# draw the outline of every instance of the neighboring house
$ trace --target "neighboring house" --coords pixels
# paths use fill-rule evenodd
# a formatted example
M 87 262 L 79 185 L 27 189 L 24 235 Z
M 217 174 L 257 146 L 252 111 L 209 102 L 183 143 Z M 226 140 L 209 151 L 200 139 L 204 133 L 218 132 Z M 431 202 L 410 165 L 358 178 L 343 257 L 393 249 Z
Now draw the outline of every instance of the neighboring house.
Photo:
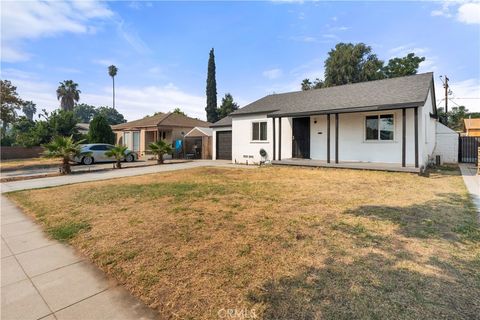
M 268 95 L 236 111 L 231 114 L 232 150 L 232 162 L 241 163 L 258 163 L 265 160 L 277 163 L 293 164 L 291 158 L 310 159 L 295 162 L 309 165 L 337 166 L 355 163 L 375 163 L 379 169 L 385 168 L 417 172 L 428 163 L 435 147 L 437 114 L 435 100 L 433 72 L 409 76 L 351 84 L 314 90 Z M 266 150 L 266 156 L 260 156 L 260 149 Z
M 479 137 L 480 137 L 480 119 L 464 119 L 464 132 L 466 136 Z
M 213 130 L 210 128 L 196 127 L 191 130 L 185 135 L 185 148 L 186 158 L 201 159 L 212 159 L 212 136 Z
M 77 123 L 76 127 L 79 133 L 82 134 L 88 134 L 89 130 L 89 123 Z
M 153 116 L 148 116 L 142 119 L 137 120 L 112 126 L 112 128 L 116 135 L 116 143 L 126 145 L 129 149 L 139 153 L 142 157 L 148 150 L 148 145 L 152 142 L 159 140 L 164 140 L 175 146 L 182 145 L 185 134 L 195 127 L 209 127 L 210 123 L 197 119 L 192 118 L 176 113 L 159 113 Z M 182 143 L 175 143 L 180 140 Z
M 229 115 L 216 122 L 210 126 L 213 130 L 212 135 L 212 157 L 214 160 L 219 159 L 228 160 L 232 160 L 232 119 Z

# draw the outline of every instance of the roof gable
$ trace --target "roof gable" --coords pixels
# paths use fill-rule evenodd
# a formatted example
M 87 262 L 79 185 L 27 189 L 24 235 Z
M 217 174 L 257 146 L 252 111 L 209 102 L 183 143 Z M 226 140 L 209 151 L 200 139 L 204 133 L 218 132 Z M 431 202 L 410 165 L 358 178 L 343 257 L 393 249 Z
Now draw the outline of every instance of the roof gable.
M 125 123 L 112 126 L 112 130 L 123 130 L 139 128 L 148 127 L 164 126 L 181 127 L 194 127 L 198 126 L 203 127 L 208 127 L 210 123 L 197 119 L 192 118 L 181 114 L 173 113 L 159 113 L 153 116 L 148 116 L 144 118 L 132 121 Z

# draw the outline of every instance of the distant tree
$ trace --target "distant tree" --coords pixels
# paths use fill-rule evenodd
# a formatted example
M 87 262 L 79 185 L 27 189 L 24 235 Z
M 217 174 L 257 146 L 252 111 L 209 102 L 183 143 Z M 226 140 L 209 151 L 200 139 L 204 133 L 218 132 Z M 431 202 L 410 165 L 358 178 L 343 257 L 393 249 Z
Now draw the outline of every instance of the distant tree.
M 171 144 L 169 144 L 163 140 L 158 140 L 158 141 L 150 143 L 149 146 L 150 150 L 157 158 L 157 164 L 163 164 L 164 161 L 163 156 L 166 154 L 170 154 L 173 152 L 173 148 Z
M 94 106 L 82 103 L 83 104 L 78 104 L 74 106 L 73 111 L 76 117 L 80 119 L 78 120 L 83 123 L 89 123 L 97 113 L 97 111 Z
M 304 91 L 315 89 L 319 89 L 325 87 L 325 85 L 324 81 L 323 81 L 318 78 L 316 78 L 313 83 L 309 80 L 311 79 L 304 79 L 301 84 L 301 88 L 303 92 Z
M 84 141 L 75 141 L 72 136 L 68 137 L 60 136 L 56 136 L 51 142 L 44 145 L 45 149 L 43 156 L 49 158 L 60 158 L 62 162 L 60 169 L 60 174 L 70 174 L 71 172 L 70 163 L 71 159 L 81 155 L 81 148 L 80 144 Z
M 90 123 L 88 135 L 88 141 L 91 143 L 104 143 L 113 144 L 115 141 L 115 135 L 107 121 L 107 120 L 104 116 L 100 114 L 95 116 Z
M 36 104 L 31 101 L 25 101 L 22 107 L 22 111 L 29 120 L 33 120 L 33 118 L 37 110 L 36 109 Z
M 378 59 L 376 55 L 372 53 L 371 47 L 361 43 L 356 44 L 348 43 L 339 43 L 328 53 L 328 57 L 325 62 L 325 86 L 331 86 L 342 85 L 352 83 L 375 80 L 385 78 L 382 70 L 383 66 L 383 61 Z
M 107 106 L 102 106 L 104 107 L 98 107 L 97 110 L 97 114 L 102 115 L 104 116 L 109 124 L 112 125 L 123 123 L 127 122 L 126 121 L 123 115 L 117 111 L 118 110 Z
M 15 121 L 17 115 L 16 111 L 19 110 L 23 106 L 24 102 L 18 95 L 16 88 L 9 80 L 0 80 L 0 100 L 1 104 L 0 115 L 0 119 L 2 122 L 1 138 L 3 139 L 5 137 L 7 126 Z
M 51 113 L 48 119 L 48 125 L 51 129 L 53 136 L 71 136 L 75 139 L 79 139 L 79 135 L 77 127 L 79 120 L 74 114 L 73 111 L 58 110 Z
M 116 66 L 112 65 L 108 67 L 108 72 L 110 77 L 111 76 L 112 77 L 113 91 L 113 107 L 115 110 L 115 81 L 114 81 L 116 74 L 117 76 L 118 68 Z
M 60 84 L 56 91 L 57 95 L 57 99 L 60 100 L 60 106 L 62 110 L 71 111 L 73 110 L 75 103 L 79 101 L 81 92 L 78 88 L 78 84 L 70 80 L 65 80 L 64 82 L 60 82 Z
M 21 116 L 15 122 L 12 127 L 12 135 L 14 138 L 14 145 L 29 147 L 33 146 L 38 145 L 36 139 L 31 133 L 32 130 L 35 126 L 35 122 L 25 116 Z
M 184 112 L 178 107 L 176 108 L 172 111 L 173 112 L 171 113 L 178 114 L 186 116 L 188 115 Z
M 208 66 L 207 81 L 206 91 L 207 103 L 205 110 L 207 115 L 207 121 L 213 123 L 218 120 L 217 109 L 217 98 L 216 75 L 216 69 L 215 62 L 214 49 L 212 48 L 209 54 Z
M 116 161 L 116 165 L 114 166 L 118 169 L 121 169 L 121 161 L 125 158 L 127 149 L 129 149 L 125 146 L 119 145 L 117 144 L 111 149 L 104 153 L 108 157 L 114 157 Z
M 425 57 L 421 57 L 415 56 L 415 53 L 408 53 L 405 57 L 401 58 L 394 58 L 390 59 L 388 63 L 384 68 L 384 72 L 386 77 L 391 78 L 412 75 L 416 74 L 418 70 L 419 66 L 421 62 L 425 61 Z
M 480 113 L 470 113 L 468 109 L 464 106 L 456 106 L 451 108 L 451 109 L 446 115 L 443 107 L 437 108 L 437 114 L 441 117 L 446 118 L 448 127 L 449 127 L 453 130 L 458 131 L 462 131 L 464 128 L 464 119 L 473 118 L 480 118 Z
M 222 99 L 222 102 L 217 112 L 218 116 L 218 119 L 221 119 L 227 116 L 231 113 L 239 108 L 238 104 L 234 102 L 232 95 L 228 92 Z

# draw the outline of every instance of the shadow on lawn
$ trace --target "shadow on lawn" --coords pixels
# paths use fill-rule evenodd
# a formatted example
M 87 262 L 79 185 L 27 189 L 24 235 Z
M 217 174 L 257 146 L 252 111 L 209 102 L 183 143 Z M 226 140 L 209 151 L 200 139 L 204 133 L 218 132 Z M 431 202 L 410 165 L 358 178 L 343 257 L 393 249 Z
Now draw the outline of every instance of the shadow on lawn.
M 295 276 L 282 278 L 277 281 L 265 283 L 262 289 L 248 295 L 251 301 L 266 304 L 266 309 L 264 315 L 265 319 L 408 319 L 478 319 L 480 312 L 480 284 L 474 279 L 478 261 L 463 261 L 462 264 L 470 266 L 469 272 L 459 274 L 454 267 L 443 261 L 433 261 L 431 266 L 439 269 L 438 274 L 427 275 L 396 266 L 401 259 L 389 259 L 379 254 L 371 253 L 348 264 L 330 259 L 324 268 L 307 268 Z
M 480 319 L 480 255 L 471 255 L 471 260 L 455 257 L 452 248 L 452 258 L 447 260 L 439 257 L 431 257 L 426 261 L 395 238 L 393 243 L 384 243 L 386 238 L 377 237 L 381 244 L 373 242 L 369 245 L 376 250 L 356 255 L 355 249 L 351 250 L 347 260 L 336 253 L 337 249 L 332 246 L 322 268 L 305 267 L 295 275 L 264 283 L 261 288 L 249 292 L 248 299 L 254 303 L 260 303 L 265 306 L 264 319 L 466 319 Z M 422 239 L 435 237 L 449 242 L 466 241 L 468 246 L 462 250 L 474 250 L 480 240 L 479 227 L 475 219 L 475 213 L 466 198 L 453 194 L 441 194 L 439 199 L 408 207 L 394 207 L 364 206 L 345 212 L 348 214 L 393 222 L 399 226 L 398 232 L 404 236 Z M 349 237 L 357 247 L 365 247 L 365 239 L 361 237 Z M 358 233 L 355 229 L 342 228 L 338 229 L 346 235 Z
M 438 237 L 453 241 L 466 240 L 480 241 L 480 230 L 476 220 L 475 207 L 468 197 L 450 193 L 437 194 L 440 198 L 423 203 L 405 207 L 371 206 L 361 206 L 355 209 L 345 211 L 344 213 L 356 216 L 372 218 L 391 222 L 398 225 L 400 233 L 408 237 L 429 238 L 434 237 Z

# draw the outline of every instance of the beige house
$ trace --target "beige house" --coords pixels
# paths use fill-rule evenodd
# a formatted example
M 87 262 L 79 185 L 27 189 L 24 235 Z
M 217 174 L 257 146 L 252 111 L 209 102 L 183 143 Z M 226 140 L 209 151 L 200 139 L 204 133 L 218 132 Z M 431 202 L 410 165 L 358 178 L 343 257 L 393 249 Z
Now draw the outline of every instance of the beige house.
M 142 119 L 132 121 L 125 123 L 111 126 L 116 135 L 116 143 L 127 146 L 131 150 L 137 152 L 140 156 L 144 156 L 148 151 L 148 145 L 152 142 L 159 140 L 164 140 L 171 144 L 175 147 L 177 139 L 183 147 L 185 135 L 195 127 L 207 127 L 211 124 L 201 120 L 188 117 L 180 114 L 172 113 L 159 113 L 153 116 L 148 116 Z

